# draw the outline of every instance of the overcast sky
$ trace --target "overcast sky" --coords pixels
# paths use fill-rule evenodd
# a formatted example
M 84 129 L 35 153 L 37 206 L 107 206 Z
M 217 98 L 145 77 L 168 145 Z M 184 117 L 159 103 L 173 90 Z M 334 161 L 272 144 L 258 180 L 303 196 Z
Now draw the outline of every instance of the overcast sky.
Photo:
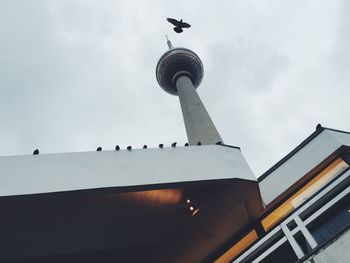
M 260 175 L 289 152 L 316 129 L 317 122 L 327 127 L 350 131 L 350 86 L 350 1 L 346 0 L 226 0 L 169 1 L 65 0 L 0 0 L 0 156 L 30 154 L 37 148 L 43 153 L 90 151 L 101 145 L 105 149 L 113 149 L 117 143 L 124 149 L 128 144 L 139 149 L 144 143 L 154 147 L 161 143 L 168 145 L 175 141 L 184 144 L 187 140 L 178 98 L 165 93 L 156 83 L 155 70 L 158 59 L 166 50 L 165 33 L 169 36 L 174 46 L 184 46 L 196 52 L 202 60 L 205 68 L 204 79 L 198 91 L 225 143 L 241 147 L 243 154 L 256 175 Z M 166 21 L 166 17 L 182 18 L 193 26 L 178 35 Z

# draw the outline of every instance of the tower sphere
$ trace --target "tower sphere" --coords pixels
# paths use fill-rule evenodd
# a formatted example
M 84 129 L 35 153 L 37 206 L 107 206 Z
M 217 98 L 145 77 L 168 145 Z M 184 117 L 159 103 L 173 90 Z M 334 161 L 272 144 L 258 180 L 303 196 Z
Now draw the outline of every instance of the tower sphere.
M 203 65 L 199 57 L 192 51 L 188 49 L 182 48 L 174 48 L 169 50 L 162 56 L 158 62 L 156 69 L 156 74 L 157 80 L 160 86 L 167 92 L 174 95 L 177 95 L 176 81 L 178 77 L 183 76 L 188 76 L 191 80 L 195 88 L 197 88 L 201 82 L 203 77 L 204 71 Z

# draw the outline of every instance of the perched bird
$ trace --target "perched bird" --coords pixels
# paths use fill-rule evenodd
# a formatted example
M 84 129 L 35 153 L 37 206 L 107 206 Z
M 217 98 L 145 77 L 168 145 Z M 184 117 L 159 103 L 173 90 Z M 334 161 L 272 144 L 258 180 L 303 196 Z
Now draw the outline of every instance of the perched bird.
M 222 145 L 222 142 L 220 141 L 215 144 L 217 145 Z
M 316 127 L 316 130 L 318 130 L 322 128 L 322 126 L 319 122 Z
M 37 149 L 36 148 L 33 152 L 33 155 L 38 155 L 39 154 L 39 150 Z
M 171 144 L 171 147 L 175 148 L 177 143 L 175 142 Z
M 118 145 L 116 145 L 115 148 L 116 151 L 119 151 L 120 150 L 120 146 Z
M 188 142 L 187 144 L 186 142 L 184 146 L 186 147 L 189 146 Z
M 99 147 L 95 150 L 98 151 L 102 151 L 102 147 Z
M 145 145 L 144 144 L 143 149 L 147 149 L 147 145 Z
M 127 146 L 127 150 L 131 151 L 132 147 L 131 146 Z
M 164 145 L 163 144 L 159 144 L 159 148 L 163 148 Z
M 200 141 L 196 144 L 199 146 L 202 145 Z
M 191 25 L 182 21 L 182 19 L 179 21 L 175 19 L 171 18 L 167 18 L 167 21 L 175 26 L 174 28 L 173 28 L 176 33 L 180 33 L 183 32 L 182 28 L 187 28 L 191 27 Z

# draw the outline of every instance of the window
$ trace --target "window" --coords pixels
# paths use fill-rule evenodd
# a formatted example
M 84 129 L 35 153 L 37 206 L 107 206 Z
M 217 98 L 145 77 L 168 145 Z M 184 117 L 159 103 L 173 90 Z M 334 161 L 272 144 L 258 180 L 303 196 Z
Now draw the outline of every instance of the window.
M 334 206 L 315 220 L 310 227 L 310 231 L 313 236 L 318 244 L 325 244 L 331 240 L 340 233 L 349 227 L 350 227 L 350 195 L 344 197 L 341 201 Z
M 287 263 L 293 263 L 297 261 L 298 259 L 295 254 L 288 242 L 285 242 L 284 244 L 279 247 L 274 251 L 262 260 L 261 263 L 282 263 L 280 262 Z
M 261 222 L 263 226 L 266 231 L 273 227 L 275 225 L 292 211 L 304 202 L 309 198 L 316 192 L 324 186 L 334 178 L 341 172 L 348 168 L 349 166 L 343 159 L 338 158 L 325 168 L 321 173 L 316 176 L 303 187 L 298 191 L 294 194 L 286 201 L 262 220 Z

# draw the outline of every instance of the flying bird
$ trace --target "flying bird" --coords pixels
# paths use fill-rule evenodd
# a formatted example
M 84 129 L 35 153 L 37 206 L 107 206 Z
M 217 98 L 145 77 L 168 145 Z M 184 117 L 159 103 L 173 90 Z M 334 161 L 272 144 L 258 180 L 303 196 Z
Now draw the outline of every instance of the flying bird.
M 191 27 L 191 25 L 182 21 L 182 19 L 179 21 L 175 19 L 171 18 L 167 18 L 167 21 L 175 26 L 174 28 L 173 28 L 175 32 L 179 33 L 183 32 L 182 28 L 187 28 Z

